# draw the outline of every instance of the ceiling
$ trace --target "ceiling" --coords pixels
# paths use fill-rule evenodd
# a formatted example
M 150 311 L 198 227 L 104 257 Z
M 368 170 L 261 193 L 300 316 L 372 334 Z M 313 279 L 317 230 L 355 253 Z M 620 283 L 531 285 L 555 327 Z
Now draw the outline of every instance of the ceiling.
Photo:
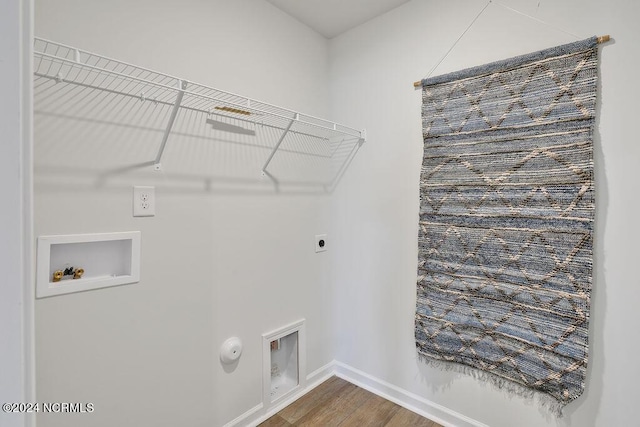
M 332 38 L 359 25 L 385 13 L 411 0 L 266 0 L 275 6 L 321 34 L 327 38 Z

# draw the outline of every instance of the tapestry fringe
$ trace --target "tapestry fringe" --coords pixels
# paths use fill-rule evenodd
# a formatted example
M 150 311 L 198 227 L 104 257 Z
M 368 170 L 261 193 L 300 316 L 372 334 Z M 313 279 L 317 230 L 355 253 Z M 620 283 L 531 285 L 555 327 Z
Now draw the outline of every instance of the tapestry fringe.
M 418 357 L 420 361 L 432 367 L 451 372 L 458 373 L 470 376 L 483 383 L 488 384 L 500 390 L 505 390 L 508 394 L 532 401 L 536 397 L 540 406 L 558 418 L 563 418 L 562 410 L 566 404 L 544 393 L 534 390 L 492 373 L 483 371 L 479 369 L 461 364 L 456 362 L 452 362 L 435 359 L 418 352 Z

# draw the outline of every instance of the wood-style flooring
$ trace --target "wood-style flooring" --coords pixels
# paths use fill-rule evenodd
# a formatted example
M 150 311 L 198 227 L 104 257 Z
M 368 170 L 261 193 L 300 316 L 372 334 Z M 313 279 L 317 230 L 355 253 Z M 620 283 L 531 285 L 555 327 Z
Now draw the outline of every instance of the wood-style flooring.
M 443 427 L 438 424 L 339 378 L 334 376 L 317 387 L 261 424 L 260 427 L 314 426 L 329 427 L 363 427 L 368 426 L 391 427 Z

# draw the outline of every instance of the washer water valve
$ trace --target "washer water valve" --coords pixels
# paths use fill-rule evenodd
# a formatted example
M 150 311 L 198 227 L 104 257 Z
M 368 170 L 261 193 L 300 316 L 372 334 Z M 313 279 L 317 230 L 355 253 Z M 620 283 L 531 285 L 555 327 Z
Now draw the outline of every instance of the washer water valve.
M 62 270 L 56 270 L 53 274 L 52 278 L 52 282 L 58 282 L 62 280 L 64 276 L 73 276 L 73 279 L 81 279 L 85 271 L 83 268 L 74 269 L 74 267 L 69 267 Z

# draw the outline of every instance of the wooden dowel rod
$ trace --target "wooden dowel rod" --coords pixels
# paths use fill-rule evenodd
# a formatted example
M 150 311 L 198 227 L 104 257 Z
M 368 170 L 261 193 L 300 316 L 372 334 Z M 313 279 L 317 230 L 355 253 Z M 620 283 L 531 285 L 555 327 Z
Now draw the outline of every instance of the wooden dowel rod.
M 610 35 L 605 35 L 597 37 L 597 43 L 600 44 L 608 42 L 611 39 Z M 422 81 L 417 81 L 413 83 L 414 88 L 418 88 L 422 86 Z

